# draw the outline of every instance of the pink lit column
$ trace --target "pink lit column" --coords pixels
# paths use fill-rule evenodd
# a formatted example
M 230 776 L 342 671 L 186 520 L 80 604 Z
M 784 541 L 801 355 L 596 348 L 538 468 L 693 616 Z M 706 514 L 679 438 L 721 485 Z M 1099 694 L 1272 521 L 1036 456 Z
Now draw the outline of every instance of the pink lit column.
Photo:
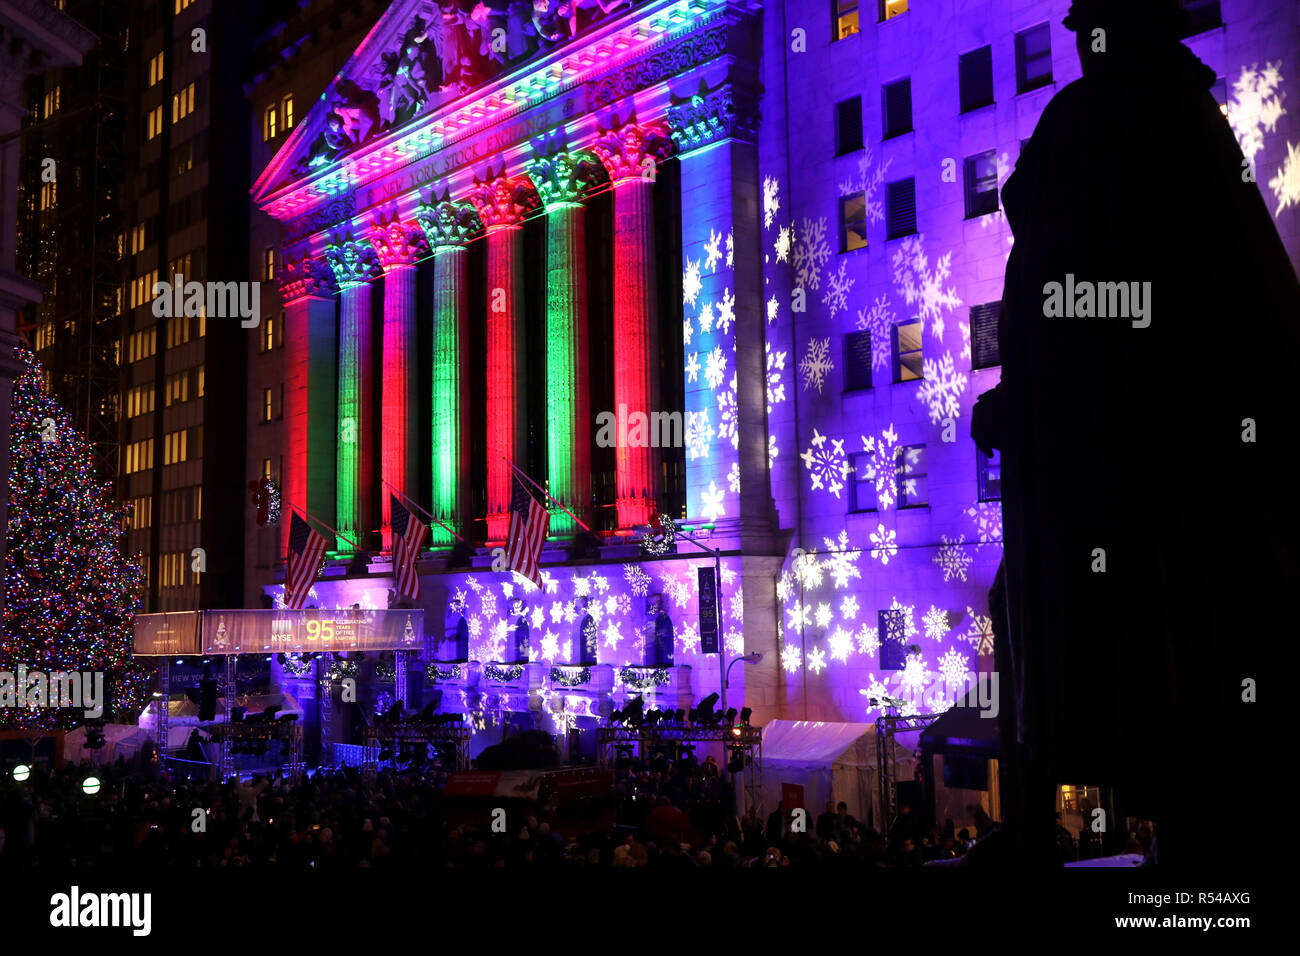
M 370 236 L 384 274 L 384 290 L 382 340 L 381 429 L 382 434 L 379 495 L 383 549 L 392 550 L 391 488 L 412 499 L 416 492 L 415 484 L 419 473 L 417 456 L 419 427 L 417 392 L 416 319 L 416 264 L 425 246 L 423 234 L 416 224 L 396 220 L 376 225 Z
M 620 420 L 637 412 L 649 416 L 658 410 L 658 353 L 655 285 L 653 189 L 657 159 L 665 159 L 673 145 L 663 124 L 638 125 L 634 119 L 600 134 L 594 146 L 612 181 L 614 190 L 614 257 L 613 280 L 614 410 Z M 620 531 L 648 524 L 655 511 L 657 457 L 648 433 L 644 444 L 620 441 L 616 448 L 617 521 Z
M 524 458 L 527 385 L 523 315 L 519 305 L 523 290 L 523 223 L 528 213 L 540 204 L 535 190 L 527 177 L 507 177 L 503 171 L 485 181 L 477 181 L 470 197 L 486 229 L 487 256 L 486 369 L 486 410 L 487 534 L 489 542 L 503 542 L 507 536 L 512 485 L 509 461 L 520 464 Z

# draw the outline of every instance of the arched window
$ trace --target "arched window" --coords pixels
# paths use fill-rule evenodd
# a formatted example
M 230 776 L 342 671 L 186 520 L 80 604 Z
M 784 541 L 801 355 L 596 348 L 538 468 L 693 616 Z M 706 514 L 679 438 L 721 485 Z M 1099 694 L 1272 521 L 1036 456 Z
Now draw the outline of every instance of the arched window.
M 521 617 L 514 630 L 514 661 L 528 662 L 529 656 L 530 628 L 525 618 Z
M 459 661 L 469 661 L 469 632 L 468 625 L 463 615 L 457 622 L 455 631 L 456 637 L 456 659 Z
M 667 614 L 660 612 L 655 620 L 654 656 L 651 665 L 657 667 L 673 667 L 674 641 L 674 632 L 671 620 Z
M 577 663 L 586 667 L 597 664 L 597 654 L 598 634 L 595 622 L 588 613 L 581 619 L 577 644 L 579 649 Z

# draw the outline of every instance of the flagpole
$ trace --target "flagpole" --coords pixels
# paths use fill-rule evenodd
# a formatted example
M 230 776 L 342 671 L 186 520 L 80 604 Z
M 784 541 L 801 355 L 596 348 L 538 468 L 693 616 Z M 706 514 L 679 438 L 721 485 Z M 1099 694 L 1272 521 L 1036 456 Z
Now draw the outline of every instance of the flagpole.
M 594 531 L 560 502 L 552 497 L 549 493 L 518 468 L 514 463 L 504 456 L 501 456 L 517 475 L 521 477 L 567 514 L 584 529 L 593 536 L 597 535 Z
M 430 513 L 408 498 L 400 491 L 385 480 L 381 478 L 381 482 L 400 498 L 406 504 L 412 507 L 433 522 L 437 524 L 460 541 L 463 543 L 469 544 L 466 540 L 445 524 Z
M 293 510 L 301 513 L 304 517 L 315 521 L 324 527 L 336 536 L 351 545 L 359 552 L 366 551 L 356 543 L 320 519 L 304 509 L 300 508 L 291 502 L 285 502 Z

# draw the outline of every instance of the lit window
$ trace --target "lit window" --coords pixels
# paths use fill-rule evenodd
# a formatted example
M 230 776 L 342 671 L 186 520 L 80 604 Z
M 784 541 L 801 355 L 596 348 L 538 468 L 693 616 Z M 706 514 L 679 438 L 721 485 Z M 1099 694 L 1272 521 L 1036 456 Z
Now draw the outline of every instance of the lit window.
M 270 106 L 265 110 L 263 134 L 265 142 L 273 139 L 277 134 L 277 111 L 275 106 Z
M 998 176 L 996 151 L 991 149 L 965 159 L 964 173 L 966 218 L 970 219 L 997 212 L 999 207 L 998 190 Z
M 925 445 L 908 445 L 899 449 L 897 466 L 898 492 L 898 505 L 900 509 L 924 506 L 928 503 L 928 484 Z
M 923 352 L 922 341 L 922 321 L 918 318 L 896 324 L 893 328 L 894 378 L 895 383 L 920 379 L 922 375 Z
M 133 227 L 131 234 L 131 254 L 137 254 L 144 250 L 146 229 L 144 222 Z
M 263 414 L 262 418 L 263 422 L 270 422 L 273 417 L 273 405 L 272 390 L 269 388 L 265 388 L 263 394 Z
M 164 75 L 164 53 L 160 52 L 150 60 L 149 69 L 149 77 L 148 86 L 152 87 L 162 80 Z
M 835 39 L 843 39 L 859 32 L 859 0 L 832 0 L 832 19 L 835 30 Z
M 172 121 L 174 124 L 194 111 L 194 96 L 195 90 L 194 83 L 190 82 L 184 89 L 172 95 Z
M 174 5 L 174 13 L 178 14 L 189 7 L 195 0 L 175 0 Z
M 57 182 L 48 182 L 42 184 L 40 194 L 40 208 L 44 210 L 52 208 L 57 205 Z
M 266 316 L 263 321 L 261 341 L 261 352 L 271 351 L 274 347 L 274 330 L 275 320 L 273 316 Z
M 275 251 L 274 247 L 269 246 L 264 248 L 263 263 L 263 275 L 264 281 L 273 281 L 275 277 Z
M 204 366 L 199 366 L 197 374 L 197 387 L 196 391 L 197 397 L 201 398 L 205 395 L 204 384 Z
M 56 86 L 45 94 L 43 116 L 48 117 L 52 115 L 60 109 L 60 87 Z
M 163 120 L 163 107 L 160 105 L 149 112 L 147 116 L 147 126 L 146 139 L 151 140 L 160 134 L 162 130 Z
M 864 192 L 856 192 L 840 198 L 840 251 L 845 252 L 867 247 L 867 231 L 866 201 Z
M 271 458 L 264 458 L 262 464 L 262 470 L 261 474 L 264 479 L 270 479 L 272 474 L 271 467 Z
M 1017 84 L 1018 92 L 1022 93 L 1053 83 L 1049 24 L 1042 24 L 1016 35 Z
M 992 455 L 985 455 L 981 450 L 976 449 L 977 454 L 979 501 L 1000 500 L 1000 450 L 994 449 Z
M 908 0 L 879 0 L 879 20 L 884 21 L 892 18 L 908 10 Z
M 291 94 L 285 96 L 282 101 L 283 127 L 286 130 L 292 129 L 294 122 L 294 115 L 293 96 Z

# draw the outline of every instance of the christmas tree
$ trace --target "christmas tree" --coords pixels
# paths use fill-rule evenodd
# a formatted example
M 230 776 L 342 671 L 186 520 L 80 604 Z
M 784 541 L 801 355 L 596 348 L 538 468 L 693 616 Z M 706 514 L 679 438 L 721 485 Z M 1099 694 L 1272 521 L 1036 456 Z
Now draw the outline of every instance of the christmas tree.
M 0 672 L 17 673 L 19 666 L 48 673 L 57 671 L 104 672 L 105 716 L 128 717 L 143 705 L 149 677 L 132 659 L 132 633 L 143 582 L 139 564 L 122 553 L 124 509 L 113 505 L 109 486 L 96 479 L 89 446 L 59 404 L 43 392 L 41 368 L 32 352 L 14 350 L 25 368 L 13 385 L 4 620 L 0 629 Z M 0 728 L 68 728 L 85 721 L 82 708 L 29 708 L 22 706 L 23 688 L 18 688 L 20 706 L 0 708 Z

